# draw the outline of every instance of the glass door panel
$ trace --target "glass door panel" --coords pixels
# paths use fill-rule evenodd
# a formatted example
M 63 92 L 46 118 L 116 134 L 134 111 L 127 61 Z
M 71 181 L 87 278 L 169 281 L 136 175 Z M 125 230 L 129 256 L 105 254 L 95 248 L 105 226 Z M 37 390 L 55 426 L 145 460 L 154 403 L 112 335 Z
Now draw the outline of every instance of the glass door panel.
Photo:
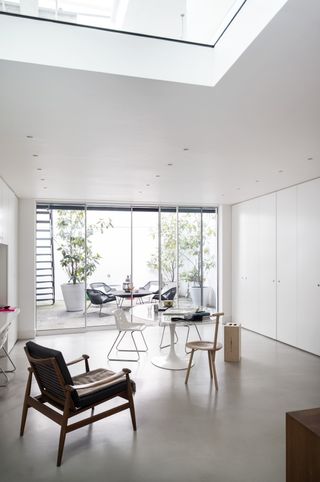
M 203 237 L 203 304 L 211 308 L 217 308 L 217 213 L 214 211 L 203 211 L 202 215 Z
M 169 298 L 173 297 L 174 305 L 178 305 L 179 302 L 177 284 L 177 216 L 175 208 L 170 209 L 162 208 L 160 215 L 160 245 L 159 262 L 161 286 L 161 292 L 164 297 L 168 297 L 168 291 L 172 289 L 169 295 Z
M 85 211 L 84 206 L 61 207 L 43 206 L 37 206 L 36 236 L 36 270 L 37 314 L 37 330 L 85 328 Z
M 156 293 L 159 288 L 158 261 L 159 249 L 159 241 L 158 222 L 159 216 L 158 209 L 142 209 L 134 208 L 132 215 L 132 243 L 133 262 L 132 279 L 134 290 L 140 289 Z M 152 300 L 152 296 L 144 296 L 135 300 L 136 303 L 141 303 Z
M 179 295 L 181 302 L 187 308 L 198 307 L 202 306 L 202 230 L 201 228 L 202 224 L 201 213 L 199 210 L 179 209 L 178 218 L 178 245 L 179 267 Z
M 97 289 L 108 294 L 110 301 L 98 305 L 88 304 L 87 311 L 87 325 L 92 326 L 114 324 L 114 319 L 112 315 L 112 311 L 117 308 L 117 303 L 122 304 L 124 308 L 131 304 L 131 298 L 121 298 L 115 295 L 122 287 L 123 283 L 128 275 L 131 276 L 131 214 L 130 209 L 122 209 L 87 206 L 87 256 L 90 268 L 88 269 L 87 284 L 87 289 Z

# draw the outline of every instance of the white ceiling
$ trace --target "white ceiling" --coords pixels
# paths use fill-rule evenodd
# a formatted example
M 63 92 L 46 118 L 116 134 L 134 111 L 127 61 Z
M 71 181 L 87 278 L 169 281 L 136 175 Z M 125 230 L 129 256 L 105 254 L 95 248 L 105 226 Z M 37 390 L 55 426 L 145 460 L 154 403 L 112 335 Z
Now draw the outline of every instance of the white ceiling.
M 276 190 L 320 176 L 320 5 L 318 1 L 289 0 L 286 5 L 214 88 L 134 78 L 4 61 L 0 61 L 0 174 L 18 196 L 37 199 L 153 203 L 206 204 L 233 203 Z

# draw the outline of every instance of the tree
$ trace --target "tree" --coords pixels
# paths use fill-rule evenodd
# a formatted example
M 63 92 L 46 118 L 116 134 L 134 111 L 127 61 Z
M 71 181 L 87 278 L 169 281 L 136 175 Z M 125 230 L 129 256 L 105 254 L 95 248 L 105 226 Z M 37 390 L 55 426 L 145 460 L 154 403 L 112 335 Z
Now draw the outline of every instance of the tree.
M 201 286 L 201 219 L 199 213 L 181 213 L 179 217 L 179 266 L 180 278 L 188 283 L 191 282 L 195 285 Z M 177 260 L 176 249 L 176 216 L 170 216 L 162 218 L 161 225 L 161 270 L 164 283 L 174 282 L 176 277 Z M 211 269 L 215 267 L 215 260 L 210 252 L 208 244 L 216 234 L 214 229 L 203 220 L 203 244 L 202 261 L 204 282 L 206 273 Z M 158 252 L 151 254 L 151 258 L 148 262 L 148 268 L 156 270 L 159 268 Z M 154 240 L 157 233 L 153 232 L 152 235 Z
M 113 227 L 110 219 L 107 221 L 100 219 L 94 224 L 88 224 L 85 237 L 85 210 L 57 210 L 57 235 L 55 239 L 59 246 L 57 249 L 61 254 L 60 263 L 68 275 L 68 282 L 75 284 L 80 282 L 84 282 L 86 278 L 93 274 L 101 257 L 100 253 L 94 253 L 92 247 L 92 240 L 90 239 L 95 232 L 100 231 L 102 234 L 106 228 Z
M 181 279 L 187 282 L 192 282 L 194 286 L 201 286 L 201 283 L 204 283 L 206 276 L 210 269 L 215 268 L 215 260 L 210 252 L 208 244 L 216 234 L 214 229 L 203 220 L 202 244 L 202 260 L 201 257 L 201 217 L 197 214 L 189 214 L 185 217 L 181 217 L 179 221 L 179 250 L 180 256 L 183 260 L 183 267 L 184 269 L 180 274 Z M 202 261 L 202 268 L 201 265 L 201 259 Z
M 176 216 L 166 216 L 161 223 L 161 273 L 164 284 L 175 281 L 176 271 Z M 159 267 L 158 251 L 151 254 L 151 257 L 147 264 L 150 269 L 158 271 Z M 153 240 L 156 238 L 157 234 L 154 230 L 151 234 Z

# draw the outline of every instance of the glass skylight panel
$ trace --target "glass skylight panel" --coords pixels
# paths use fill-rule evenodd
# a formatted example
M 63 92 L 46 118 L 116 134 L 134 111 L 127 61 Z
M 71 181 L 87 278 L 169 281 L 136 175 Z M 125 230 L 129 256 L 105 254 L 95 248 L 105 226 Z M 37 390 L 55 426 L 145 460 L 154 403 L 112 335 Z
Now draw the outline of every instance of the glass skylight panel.
M 45 18 L 121 31 L 182 41 L 213 45 L 245 2 L 245 0 L 37 0 L 9 0 L 0 0 L 0 9 L 4 11 Z

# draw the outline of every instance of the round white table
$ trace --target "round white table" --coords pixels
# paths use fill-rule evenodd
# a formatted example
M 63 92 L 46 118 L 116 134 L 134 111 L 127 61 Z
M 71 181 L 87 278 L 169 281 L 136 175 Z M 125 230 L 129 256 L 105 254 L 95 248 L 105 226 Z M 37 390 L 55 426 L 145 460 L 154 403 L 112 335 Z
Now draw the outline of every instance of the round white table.
M 181 316 L 192 311 L 193 310 L 179 310 L 176 308 L 172 314 L 173 310 L 169 310 L 169 313 L 162 311 L 155 313 L 153 303 L 141 305 L 132 308 L 132 318 L 139 318 L 153 325 L 168 326 L 170 330 L 170 344 L 169 353 L 152 358 L 151 363 L 158 367 L 169 370 L 186 370 L 188 366 L 189 356 L 184 356 L 182 357 L 178 356 L 175 350 L 175 345 L 174 341 L 176 325 L 180 324 L 185 325 L 187 321 L 172 321 L 171 318 Z

